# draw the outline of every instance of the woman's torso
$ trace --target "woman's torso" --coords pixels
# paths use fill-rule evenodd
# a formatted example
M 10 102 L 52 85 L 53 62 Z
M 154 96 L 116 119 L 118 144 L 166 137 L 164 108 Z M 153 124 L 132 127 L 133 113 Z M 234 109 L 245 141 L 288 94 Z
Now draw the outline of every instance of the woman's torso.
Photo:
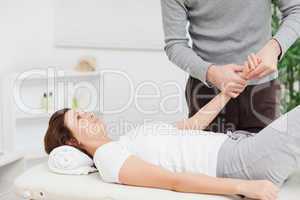
M 125 135 L 120 138 L 119 142 L 133 154 L 146 161 L 174 172 L 180 172 L 203 173 L 212 176 L 216 176 L 216 169 L 218 153 L 221 146 L 228 137 L 226 135 L 222 134 L 196 130 L 179 130 L 175 127 L 171 125 L 163 123 L 151 123 L 136 128 L 130 131 Z

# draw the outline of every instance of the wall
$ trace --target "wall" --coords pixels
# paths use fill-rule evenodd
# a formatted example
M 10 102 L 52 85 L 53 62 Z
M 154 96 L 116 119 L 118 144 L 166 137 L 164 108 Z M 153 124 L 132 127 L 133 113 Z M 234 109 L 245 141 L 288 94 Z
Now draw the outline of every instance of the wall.
M 162 23 L 160 0 L 154 0 L 150 1 L 146 0 L 112 0 L 108 1 L 104 0 L 54 0 L 55 10 L 55 38 L 57 43 L 62 46 L 66 45 L 70 46 L 93 47 L 144 49 L 162 49 L 164 45 Z
M 64 48 L 54 48 L 54 13 L 52 0 L 1 0 L 0 5 L 0 50 L 1 54 L 0 65 L 0 70 L 1 74 L 27 70 L 34 68 L 45 68 L 49 66 L 55 66 L 70 69 L 75 65 L 79 57 L 86 55 L 92 55 L 96 57 L 99 63 L 100 69 L 117 69 L 127 73 L 134 84 L 134 89 L 133 93 L 137 93 L 138 86 L 146 81 L 157 86 L 159 91 L 150 84 L 144 87 L 140 94 L 151 94 L 157 97 L 153 99 L 143 99 L 137 103 L 145 109 L 153 109 L 157 112 L 150 114 L 145 114 L 138 109 L 135 102 L 131 103 L 129 108 L 121 113 L 114 115 L 106 116 L 107 121 L 112 121 L 124 119 L 131 121 L 141 121 L 144 119 L 150 119 L 173 121 L 186 115 L 186 110 L 184 96 L 184 88 L 186 76 L 183 72 L 171 64 L 163 52 L 139 51 L 112 50 Z M 127 101 L 129 92 L 128 87 L 123 81 L 113 78 L 108 83 L 109 87 L 106 93 L 107 107 L 110 108 L 123 102 Z M 159 105 L 167 95 L 178 94 L 164 103 L 168 110 L 173 110 L 173 113 L 167 114 Z M 167 85 L 168 81 L 172 81 L 174 85 Z M 175 82 L 179 87 L 175 87 Z

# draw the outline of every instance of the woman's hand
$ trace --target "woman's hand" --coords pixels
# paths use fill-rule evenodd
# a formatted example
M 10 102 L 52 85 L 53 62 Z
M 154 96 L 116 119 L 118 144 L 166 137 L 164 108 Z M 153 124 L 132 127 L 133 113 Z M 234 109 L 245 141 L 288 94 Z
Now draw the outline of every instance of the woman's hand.
M 245 61 L 244 66 L 245 66 L 243 71 L 241 75 L 241 76 L 247 80 L 250 80 L 251 78 L 250 76 L 252 72 L 254 72 L 256 69 L 262 62 L 261 58 L 260 58 L 255 54 L 253 53 L 249 55 L 247 61 Z
M 238 186 L 238 190 L 239 194 L 243 195 L 249 198 L 263 200 L 277 200 L 278 198 L 279 188 L 269 181 L 263 180 L 259 180 L 257 181 L 242 181 Z
M 242 71 L 238 73 L 244 81 L 245 80 L 250 80 L 249 75 L 260 65 L 262 61 L 256 54 L 253 53 L 248 56 L 247 61 L 245 61 L 244 66 Z M 234 82 L 230 82 L 224 87 L 226 88 L 222 91 L 221 92 L 225 95 L 229 96 L 232 98 L 236 98 L 244 91 L 247 86 L 247 81 L 244 85 L 240 85 L 238 86 L 233 83 Z M 228 91 L 232 91 L 234 92 L 230 94 L 232 95 L 228 95 Z

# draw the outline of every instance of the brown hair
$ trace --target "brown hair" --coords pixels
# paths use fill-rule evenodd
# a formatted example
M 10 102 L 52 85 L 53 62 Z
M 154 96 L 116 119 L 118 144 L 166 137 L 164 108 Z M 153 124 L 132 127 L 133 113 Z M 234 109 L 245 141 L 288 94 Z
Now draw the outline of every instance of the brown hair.
M 44 138 L 44 147 L 47 154 L 51 154 L 49 153 L 55 148 L 61 146 L 66 145 L 67 141 L 68 141 L 75 137 L 73 137 L 72 133 L 69 129 L 65 124 L 65 114 L 70 110 L 69 108 L 65 108 L 54 113 L 51 117 L 49 121 L 48 130 L 47 128 L 46 134 Z

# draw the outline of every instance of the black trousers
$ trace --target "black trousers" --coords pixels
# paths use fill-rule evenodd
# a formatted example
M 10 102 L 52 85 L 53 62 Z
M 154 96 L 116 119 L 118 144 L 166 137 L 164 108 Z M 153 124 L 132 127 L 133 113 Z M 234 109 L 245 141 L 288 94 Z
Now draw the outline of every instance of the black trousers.
M 280 109 L 281 87 L 279 80 L 272 80 L 272 81 L 258 85 L 252 86 L 248 86 L 242 94 L 235 99 L 231 99 L 221 112 L 210 125 L 206 130 L 216 132 L 225 133 L 228 131 L 245 130 L 254 133 L 258 132 L 280 116 Z M 198 111 L 220 92 L 216 87 L 209 88 L 199 80 L 192 77 L 189 77 L 186 87 L 186 98 L 189 110 L 189 117 L 193 116 Z

